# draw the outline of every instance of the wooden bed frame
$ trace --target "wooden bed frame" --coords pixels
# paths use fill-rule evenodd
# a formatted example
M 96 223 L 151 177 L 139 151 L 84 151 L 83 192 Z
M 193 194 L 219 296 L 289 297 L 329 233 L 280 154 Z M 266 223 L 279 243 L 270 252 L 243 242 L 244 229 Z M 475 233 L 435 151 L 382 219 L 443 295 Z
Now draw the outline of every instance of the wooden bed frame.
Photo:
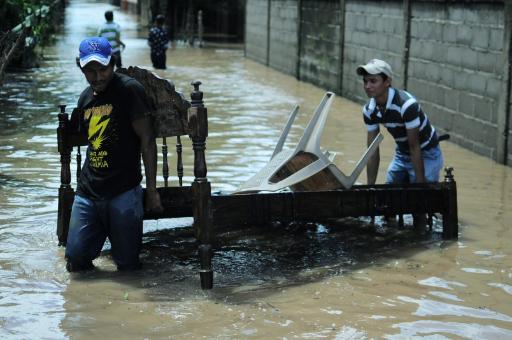
M 287 222 L 297 221 L 316 222 L 345 217 L 415 214 L 420 213 L 433 214 L 442 213 L 443 239 L 457 239 L 458 233 L 457 191 L 451 168 L 446 169 L 444 182 L 424 184 L 390 185 L 355 185 L 349 190 L 334 190 L 300 191 L 301 186 L 296 186 L 297 191 L 273 193 L 252 193 L 211 195 L 211 184 L 207 178 L 207 169 L 205 157 L 206 139 L 208 134 L 207 109 L 204 105 L 199 81 L 193 82 L 193 90 L 188 101 L 176 91 L 172 83 L 140 68 L 131 67 L 115 71 L 127 74 L 137 79 L 144 85 L 152 106 L 151 116 L 153 120 L 157 138 L 162 138 L 162 174 L 165 185 L 156 189 L 160 192 L 164 212 L 157 214 L 145 214 L 144 219 L 155 219 L 185 217 L 193 217 L 194 234 L 199 243 L 198 250 L 200 262 L 200 279 L 203 290 L 213 288 L 212 245 L 216 233 L 230 226 L 242 227 L 270 223 L 274 221 Z M 60 105 L 59 122 L 57 130 L 58 150 L 60 154 L 61 169 L 58 202 L 57 234 L 60 245 L 65 246 L 69 227 L 70 215 L 75 193 L 71 185 L 71 155 L 73 148 L 77 147 L 77 179 L 80 175 L 81 161 L 80 146 L 87 145 L 87 137 L 80 129 L 77 109 L 70 115 L 65 112 L 65 105 Z M 191 137 L 194 156 L 194 181 L 189 185 L 182 186 L 183 171 L 181 135 Z M 169 171 L 167 141 L 168 137 L 176 137 L 177 171 L 179 186 L 168 186 Z

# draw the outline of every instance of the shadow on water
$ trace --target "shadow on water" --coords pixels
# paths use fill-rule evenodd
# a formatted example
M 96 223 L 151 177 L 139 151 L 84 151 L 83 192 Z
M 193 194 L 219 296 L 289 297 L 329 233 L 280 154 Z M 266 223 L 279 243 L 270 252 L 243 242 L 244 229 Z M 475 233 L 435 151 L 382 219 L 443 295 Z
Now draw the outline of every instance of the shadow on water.
M 83 281 L 107 279 L 145 289 L 149 299 L 157 301 L 176 301 L 206 294 L 212 299 L 226 301 L 227 297 L 231 302 L 244 304 L 275 293 L 281 289 L 320 281 L 333 276 L 348 275 L 369 266 L 378 266 L 392 258 L 408 258 L 419 252 L 432 247 L 442 247 L 453 242 L 444 243 L 441 238 L 439 221 L 435 221 L 433 231 L 422 233 L 416 232 L 410 224 L 400 228 L 388 228 L 381 224 L 372 225 L 362 219 L 347 218 L 322 224 L 308 223 L 295 223 L 285 226 L 279 224 L 235 230 L 219 233 L 215 240 L 213 261 L 214 275 L 214 290 L 201 292 L 198 271 L 197 242 L 190 227 L 155 231 L 145 233 L 142 254 L 143 269 L 134 273 L 122 273 L 103 270 L 99 267 L 87 273 L 74 275 L 74 280 Z M 108 258 L 111 253 L 107 250 L 101 255 Z M 412 263 L 409 270 L 417 270 Z

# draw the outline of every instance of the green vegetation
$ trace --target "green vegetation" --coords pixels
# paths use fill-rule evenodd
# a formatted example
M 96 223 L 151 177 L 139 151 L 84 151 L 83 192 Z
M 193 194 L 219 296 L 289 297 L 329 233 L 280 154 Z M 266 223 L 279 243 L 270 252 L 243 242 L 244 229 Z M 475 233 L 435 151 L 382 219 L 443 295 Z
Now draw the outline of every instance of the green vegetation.
M 0 3 L 0 83 L 4 72 L 8 65 L 25 68 L 37 66 L 37 61 L 38 57 L 34 50 L 36 46 L 41 47 L 47 45 L 55 28 L 55 22 L 61 22 L 56 18 L 61 14 L 65 4 L 65 0 L 5 0 Z
M 31 28 L 31 38 L 40 43 L 44 44 L 53 28 L 50 22 L 50 7 L 60 3 L 60 0 L 7 0 L 0 3 L 0 31 L 4 33 L 8 31 L 19 31 L 21 28 L 20 24 Z

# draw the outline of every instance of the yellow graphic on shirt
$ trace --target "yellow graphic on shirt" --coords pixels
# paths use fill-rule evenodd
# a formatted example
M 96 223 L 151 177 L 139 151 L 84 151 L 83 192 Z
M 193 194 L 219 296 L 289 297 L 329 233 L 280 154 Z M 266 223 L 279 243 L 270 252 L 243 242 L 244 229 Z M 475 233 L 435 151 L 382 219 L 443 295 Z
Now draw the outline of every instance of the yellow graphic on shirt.
M 89 136 L 91 142 L 91 146 L 96 150 L 100 148 L 102 144 L 106 137 L 104 134 L 105 129 L 111 119 L 109 118 L 101 120 L 102 117 L 93 116 L 90 121 L 89 126 L 88 136 Z
M 88 138 L 91 149 L 89 152 L 89 161 L 91 166 L 95 168 L 108 168 L 108 163 L 105 158 L 109 153 L 105 150 L 100 150 L 104 141 L 109 137 L 105 135 L 105 131 L 110 121 L 109 115 L 111 114 L 113 107 L 110 103 L 102 106 L 95 107 L 85 110 L 84 114 L 84 118 L 89 121 Z

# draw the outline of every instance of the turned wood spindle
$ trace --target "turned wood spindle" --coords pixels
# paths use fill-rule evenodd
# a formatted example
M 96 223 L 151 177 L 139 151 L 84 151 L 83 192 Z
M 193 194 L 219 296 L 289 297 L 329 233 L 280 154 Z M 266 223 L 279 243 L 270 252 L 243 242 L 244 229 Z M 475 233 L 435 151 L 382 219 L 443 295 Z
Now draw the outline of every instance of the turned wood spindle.
M 180 188 L 182 185 L 182 181 L 184 172 L 183 168 L 182 153 L 182 148 L 181 137 L 177 136 L 176 148 L 177 156 L 177 172 Z
M 163 137 L 162 154 L 163 162 L 162 166 L 162 170 L 164 181 L 164 187 L 168 187 L 169 168 L 168 163 L 168 147 L 166 141 L 166 137 Z

